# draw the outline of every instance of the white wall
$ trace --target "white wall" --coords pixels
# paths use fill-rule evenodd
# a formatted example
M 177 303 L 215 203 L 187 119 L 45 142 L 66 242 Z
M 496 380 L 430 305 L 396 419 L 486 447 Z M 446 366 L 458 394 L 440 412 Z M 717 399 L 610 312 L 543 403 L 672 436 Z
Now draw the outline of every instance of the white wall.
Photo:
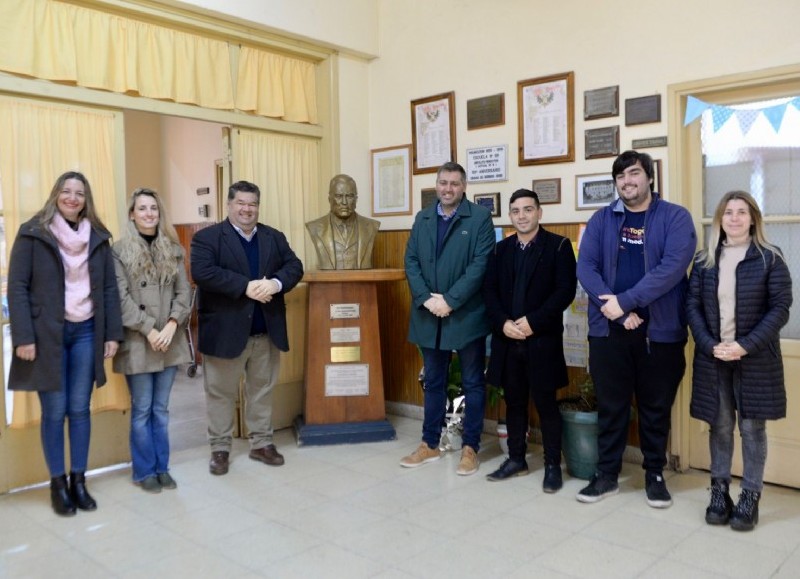
M 175 224 L 216 221 L 215 170 L 215 161 L 223 157 L 222 136 L 222 126 L 214 123 L 164 116 L 161 123 L 161 134 L 163 155 L 162 170 L 163 196 L 166 200 L 170 221 Z M 205 218 L 198 215 L 198 206 L 208 204 L 210 208 L 209 217 Z M 196 189 L 207 187 L 211 192 L 207 195 L 196 195 Z

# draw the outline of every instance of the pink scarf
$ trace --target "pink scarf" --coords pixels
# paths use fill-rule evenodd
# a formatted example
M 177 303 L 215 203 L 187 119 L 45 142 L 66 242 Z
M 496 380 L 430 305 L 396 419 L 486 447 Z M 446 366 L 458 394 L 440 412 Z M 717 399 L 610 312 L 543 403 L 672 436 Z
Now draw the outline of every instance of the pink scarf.
M 71 322 L 80 322 L 90 319 L 93 315 L 93 305 L 90 293 L 90 278 L 88 264 L 88 254 L 91 226 L 88 220 L 82 219 L 79 224 L 77 231 L 73 230 L 60 213 L 56 212 L 49 228 L 57 242 L 61 256 L 65 274 L 65 319 Z

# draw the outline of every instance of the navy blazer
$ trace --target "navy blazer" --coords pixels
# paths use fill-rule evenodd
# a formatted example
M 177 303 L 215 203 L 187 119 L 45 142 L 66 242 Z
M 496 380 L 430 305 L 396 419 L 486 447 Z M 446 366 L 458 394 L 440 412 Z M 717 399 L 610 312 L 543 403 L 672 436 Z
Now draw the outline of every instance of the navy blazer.
M 527 365 L 530 383 L 538 388 L 555 390 L 567 385 L 568 380 L 562 340 L 563 332 L 563 312 L 573 301 L 576 290 L 576 262 L 572 245 L 568 239 L 545 230 L 540 227 L 533 245 L 526 250 L 526 265 L 524 270 L 529 272 L 524 300 L 524 314 L 534 334 L 524 341 L 530 361 Z M 518 242 L 516 234 L 506 238 L 497 244 L 496 251 L 490 258 L 484 282 L 483 292 L 492 333 L 491 355 L 487 375 L 488 382 L 496 386 L 502 386 L 506 356 L 515 340 L 506 337 L 503 332 L 503 326 L 507 320 L 513 319 L 511 314 L 514 285 L 514 249 Z
M 263 304 L 249 298 L 245 294 L 248 283 L 252 280 L 248 261 L 238 233 L 227 219 L 221 223 L 198 231 L 191 241 L 191 275 L 198 288 L 198 349 L 203 354 L 229 359 L 236 358 L 243 352 L 250 334 L 255 307 L 261 307 L 270 339 L 280 351 L 289 351 L 286 323 L 286 308 L 284 295 L 299 283 L 303 275 L 303 265 L 290 247 L 284 234 L 277 230 L 261 223 L 256 224 L 259 253 L 258 278 L 277 278 L 283 285 L 282 291 L 274 295 L 271 301 Z

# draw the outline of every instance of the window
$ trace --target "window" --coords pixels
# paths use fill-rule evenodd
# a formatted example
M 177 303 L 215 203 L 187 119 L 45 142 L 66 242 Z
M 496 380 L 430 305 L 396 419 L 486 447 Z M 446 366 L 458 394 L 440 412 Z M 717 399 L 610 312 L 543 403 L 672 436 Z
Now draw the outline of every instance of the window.
M 706 110 L 701 118 L 701 136 L 704 165 L 703 178 L 703 220 L 706 240 L 715 208 L 723 195 L 730 190 L 743 190 L 751 193 L 758 203 L 764 216 L 767 239 L 782 249 L 794 280 L 800 280 L 800 198 L 797 194 L 800 189 L 800 112 L 793 105 L 788 105 L 778 132 L 763 113 L 766 108 L 783 106 L 792 101 L 791 97 L 766 101 L 756 101 L 725 108 L 730 115 L 727 119 L 713 108 Z M 793 316 L 781 332 L 781 338 L 800 338 L 800 316 Z M 798 304 L 798 284 L 793 287 L 795 304 Z

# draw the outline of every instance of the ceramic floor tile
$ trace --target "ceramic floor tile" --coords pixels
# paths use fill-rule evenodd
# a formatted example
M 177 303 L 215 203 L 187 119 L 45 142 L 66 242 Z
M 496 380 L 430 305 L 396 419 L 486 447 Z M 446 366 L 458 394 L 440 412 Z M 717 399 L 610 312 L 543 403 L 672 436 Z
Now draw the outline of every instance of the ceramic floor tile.
M 339 501 L 328 501 L 309 508 L 292 512 L 287 517 L 276 519 L 281 523 L 302 532 L 311 534 L 325 540 L 329 540 L 352 529 L 357 529 L 385 518 L 373 512 Z
M 228 536 L 257 526 L 262 523 L 262 518 L 240 507 L 230 504 L 218 503 L 212 505 L 205 509 L 194 511 L 162 521 L 161 525 L 177 534 L 195 543 L 212 547 L 219 541 Z
M 670 523 L 666 521 L 655 521 L 651 518 L 642 516 L 625 511 L 615 511 L 604 517 L 580 531 L 580 535 L 600 540 L 604 540 L 622 547 L 635 546 L 636 550 L 656 556 L 662 556 L 669 552 L 679 543 L 686 538 L 687 530 L 685 526 Z
M 386 566 L 373 560 L 357 555 L 343 548 L 333 545 L 322 546 L 268 565 L 262 571 L 266 577 L 274 577 L 284 579 L 307 579 L 311 577 L 318 579 L 340 579 L 344 577 L 351 579 L 371 578 L 380 572 L 386 570 Z
M 787 557 L 773 576 L 774 579 L 795 579 L 800 576 L 800 549 L 796 549 L 789 557 Z
M 222 551 L 191 546 L 190 548 L 177 550 L 169 556 L 155 561 L 143 561 L 141 566 L 121 572 L 117 576 L 129 579 L 150 579 L 157 577 L 204 579 L 215 579 L 223 577 L 227 579 L 237 579 L 252 576 L 252 572 L 229 557 Z
M 343 500 L 347 503 L 381 515 L 390 516 L 394 515 L 434 499 L 437 495 L 427 490 L 414 488 L 390 481 L 351 494 Z
M 401 567 L 403 562 L 410 558 L 410 554 L 416 554 L 426 546 L 440 544 L 441 534 L 422 528 L 414 524 L 394 519 L 388 520 L 383 519 L 363 526 L 356 530 L 339 534 L 331 538 L 334 543 L 361 556 L 395 567 Z
M 150 525 L 115 533 L 101 538 L 84 541 L 78 544 L 74 544 L 73 548 L 78 550 L 105 567 L 119 573 L 131 571 L 142 566 L 142 558 L 145 553 L 149 564 L 170 557 L 177 551 L 194 548 L 191 542 L 185 538 L 171 531 L 154 524 Z
M 314 477 L 307 477 L 294 481 L 294 487 L 319 494 L 331 498 L 343 498 L 374 486 L 379 483 L 381 479 L 362 473 L 354 471 L 348 468 L 335 467 L 325 472 L 324 476 Z
M 318 548 L 323 544 L 324 540 L 308 533 L 301 532 L 278 523 L 266 521 L 254 528 L 230 535 L 219 541 L 215 547 L 240 564 L 254 572 L 265 568 L 271 563 L 284 559 L 290 558 L 307 551 Z
M 464 541 L 464 546 L 470 546 L 476 550 L 480 550 L 485 547 L 506 555 L 526 561 L 534 558 L 562 543 L 569 540 L 574 535 L 570 532 L 547 526 L 532 524 L 530 520 L 505 511 L 505 513 L 472 528 L 470 532 L 464 534 L 459 538 Z
M 5 569 L 1 568 L 7 577 L 12 578 L 80 577 L 82 579 L 106 579 L 115 575 L 111 569 L 103 566 L 84 554 L 72 549 L 67 549 L 54 552 L 47 556 L 32 558 L 10 560 L 4 565 Z
M 642 553 L 632 548 L 623 548 L 597 539 L 576 535 L 568 541 L 563 542 L 539 556 L 534 561 L 553 570 L 576 577 L 602 577 L 619 579 L 645 576 L 644 571 L 657 561 L 657 557 Z
M 297 447 L 291 428 L 275 432 L 275 442 L 288 461 L 282 468 L 270 467 L 249 459 L 247 440 L 234 440 L 230 474 L 219 477 L 208 474 L 209 451 L 203 431 L 187 429 L 194 443 L 172 453 L 171 470 L 180 488 L 149 496 L 131 483 L 129 466 L 90 474 L 89 485 L 101 508 L 66 519 L 52 514 L 47 485 L 0 497 L 0 577 L 173 577 L 253 579 L 260 577 L 378 577 L 382 579 L 504 577 L 546 579 L 564 577 L 682 577 L 800 577 L 800 497 L 798 490 L 767 486 L 761 504 L 761 521 L 752 534 L 705 525 L 703 517 L 708 498 L 708 472 L 664 473 L 675 504 L 666 510 L 646 506 L 641 465 L 624 463 L 620 479 L 620 494 L 590 506 L 576 502 L 575 495 L 587 482 L 565 475 L 563 490 L 550 496 L 542 492 L 541 446 L 531 445 L 528 457 L 531 475 L 493 484 L 484 478 L 503 461 L 495 436 L 483 435 L 480 472 L 467 478 L 455 475 L 460 452 L 446 453 L 440 461 L 415 469 L 400 468 L 398 460 L 418 446 L 422 422 L 413 418 L 389 416 L 399 435 L 395 441 L 334 447 Z M 174 409 L 189 413 L 182 420 L 204 422 L 204 411 L 178 405 Z M 731 491 L 737 495 L 739 482 L 735 478 Z
M 513 556 L 495 551 L 487 547 L 479 549 L 464 549 L 460 538 L 447 539 L 443 538 L 433 543 L 428 549 L 414 551 L 412 556 L 407 556 L 403 562 L 397 565 L 398 569 L 423 577 L 460 578 L 473 577 L 477 578 L 490 577 L 504 577 L 513 572 L 525 562 Z M 461 520 L 463 526 L 475 524 L 468 517 Z M 466 528 L 462 532 L 469 532 Z M 458 517 L 453 522 L 458 522 Z
M 749 533 L 738 533 L 725 527 L 696 531 L 679 544 L 667 555 L 668 559 L 675 560 L 690 566 L 731 577 L 748 578 L 753 579 L 763 577 L 769 577 L 779 569 L 781 564 L 789 555 L 785 552 L 772 548 L 763 546 L 755 547 Z
M 682 579 L 721 579 L 727 577 L 727 575 L 715 573 L 706 569 L 702 569 L 685 564 L 677 561 L 666 559 L 661 559 L 646 570 L 645 575 L 648 579 L 674 579 L 678 577 Z

